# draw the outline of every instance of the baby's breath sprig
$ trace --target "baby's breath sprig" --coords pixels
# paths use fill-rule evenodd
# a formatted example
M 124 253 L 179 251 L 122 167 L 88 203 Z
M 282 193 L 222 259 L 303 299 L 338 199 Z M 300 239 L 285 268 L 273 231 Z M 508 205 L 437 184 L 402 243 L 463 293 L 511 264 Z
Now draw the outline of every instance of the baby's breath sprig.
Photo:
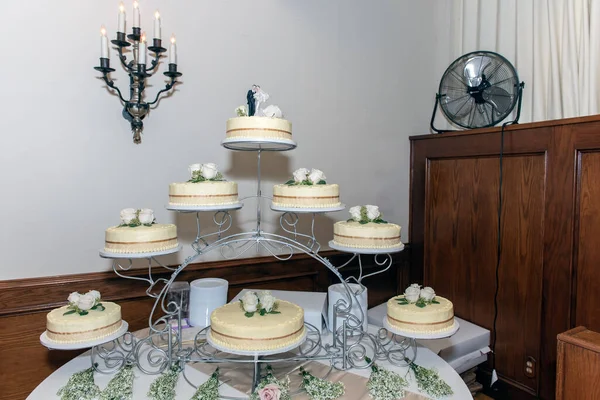
M 151 383 L 147 396 L 152 400 L 174 400 L 176 395 L 175 388 L 179 377 L 182 370 L 178 365 L 174 365 L 165 373 Z
M 77 372 L 70 377 L 66 385 L 58 390 L 57 395 L 63 400 L 91 400 L 96 398 L 100 393 L 99 387 L 95 384 L 93 375 L 94 369 L 91 367 L 87 369 Z
M 410 367 L 414 374 L 417 381 L 417 385 L 419 390 L 435 398 L 438 398 L 454 394 L 451 388 L 444 380 L 443 381 L 435 369 L 428 369 L 411 362 Z
M 345 388 L 343 382 L 332 382 L 322 379 L 316 377 L 311 374 L 302 367 L 301 366 L 300 371 L 303 378 L 301 386 L 312 400 L 332 400 L 341 397 L 345 392 Z
M 206 382 L 199 386 L 197 390 L 191 400 L 218 400 L 219 398 L 218 387 L 219 389 L 219 368 L 217 368 L 212 374 L 210 378 Z
M 376 400 L 393 400 L 405 397 L 405 387 L 409 385 L 401 376 L 391 371 L 385 369 L 374 363 L 371 366 L 371 374 L 367 383 L 367 387 L 372 398 Z M 366 358 L 367 363 L 372 361 L 368 358 Z
M 133 383 L 134 379 L 133 366 L 129 365 L 126 365 L 114 376 L 100 395 L 100 400 L 131 400 L 133 395 Z

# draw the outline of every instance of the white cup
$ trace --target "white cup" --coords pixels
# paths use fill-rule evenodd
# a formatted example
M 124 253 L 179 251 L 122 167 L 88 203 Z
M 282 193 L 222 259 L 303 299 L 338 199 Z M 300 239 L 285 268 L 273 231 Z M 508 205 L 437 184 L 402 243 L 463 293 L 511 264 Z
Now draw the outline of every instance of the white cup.
M 357 295 L 352 297 L 352 305 L 350 313 L 360 319 L 361 317 L 361 310 L 362 308 L 363 327 L 363 331 L 367 332 L 368 324 L 367 312 L 368 302 L 368 297 L 367 288 L 359 284 L 352 283 L 348 283 L 350 290 Z M 334 331 L 334 321 L 335 305 L 338 300 L 343 299 L 348 305 L 349 299 L 349 295 L 344 284 L 340 283 L 329 286 L 328 291 L 328 316 L 329 330 Z M 336 315 L 335 318 L 335 329 L 339 329 L 342 325 L 344 320 L 344 316 Z
M 228 281 L 220 278 L 204 278 L 192 281 L 190 285 L 189 321 L 191 326 L 205 327 L 210 325 L 210 316 L 213 310 L 227 303 Z

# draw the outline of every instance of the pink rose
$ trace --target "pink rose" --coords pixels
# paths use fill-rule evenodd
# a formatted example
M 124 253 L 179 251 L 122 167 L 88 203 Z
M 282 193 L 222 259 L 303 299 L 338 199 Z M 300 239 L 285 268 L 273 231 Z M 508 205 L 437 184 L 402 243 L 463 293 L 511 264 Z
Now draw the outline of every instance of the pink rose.
M 264 387 L 258 391 L 259 396 L 260 400 L 279 400 L 281 395 L 281 391 L 278 385 L 274 384 L 270 383 L 272 384 L 268 384 Z

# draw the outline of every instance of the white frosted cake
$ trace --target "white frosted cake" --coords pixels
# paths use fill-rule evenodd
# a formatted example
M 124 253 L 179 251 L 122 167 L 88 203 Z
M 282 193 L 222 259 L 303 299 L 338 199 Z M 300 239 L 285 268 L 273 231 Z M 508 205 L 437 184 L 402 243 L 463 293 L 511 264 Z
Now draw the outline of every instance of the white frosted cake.
M 242 138 L 249 139 L 259 139 L 292 140 L 292 126 L 291 122 L 284 119 L 281 110 L 275 105 L 271 105 L 261 108 L 270 97 L 257 85 L 253 85 L 246 95 L 247 105 L 243 105 L 235 109 L 238 117 L 227 120 L 226 127 L 226 139 Z
M 294 172 L 294 178 L 283 184 L 278 184 L 273 187 L 273 200 L 272 204 L 279 207 L 300 208 L 316 208 L 335 207 L 340 205 L 339 185 L 335 184 L 327 184 L 325 180 L 326 178 L 322 171 L 315 169 L 309 170 L 304 168 L 300 168 Z
M 339 221 L 334 224 L 333 242 L 341 246 L 357 248 L 374 249 L 382 249 L 396 247 L 401 245 L 400 234 L 401 226 L 384 221 L 378 207 L 370 205 L 365 206 L 357 206 L 353 207 L 349 210 L 352 218 L 346 221 Z
M 210 338 L 214 343 L 223 347 L 236 350 L 249 351 L 272 350 L 289 346 L 300 343 L 305 336 L 304 317 L 304 310 L 297 305 L 283 300 L 276 300 L 267 292 L 257 292 L 249 291 L 242 298 L 240 302 L 230 303 L 214 310 L 211 315 Z
M 284 119 L 265 117 L 254 117 L 238 117 L 227 120 L 226 127 L 226 138 L 242 138 L 265 139 L 292 139 L 292 126 L 291 122 Z
M 113 253 L 140 253 L 164 251 L 178 247 L 177 232 L 177 227 L 173 224 L 158 224 L 154 222 L 154 218 L 153 211 L 149 209 L 135 209 L 129 208 L 121 211 L 121 225 L 108 228 L 105 232 L 105 251 Z
M 454 319 L 453 306 L 452 302 L 445 298 L 436 295 L 433 289 L 429 287 L 421 289 L 418 284 L 414 284 L 407 288 L 403 295 L 394 297 L 387 302 L 387 320 L 390 325 L 400 330 L 421 333 L 438 333 L 454 329 Z
M 223 178 L 216 165 L 211 162 L 206 164 L 194 164 L 189 167 L 191 178 L 188 182 L 176 183 L 169 184 L 169 204 L 174 205 L 209 206 L 232 204 L 238 203 L 238 187 L 236 182 L 226 181 Z
M 53 310 L 47 314 L 47 329 L 46 334 L 48 338 L 56 342 L 65 343 L 73 343 L 84 342 L 99 339 L 110 335 L 118 331 L 122 324 L 121 315 L 121 306 L 111 302 L 101 301 L 99 292 L 95 291 L 91 291 L 83 295 L 75 292 L 69 296 L 69 305 L 58 308 Z

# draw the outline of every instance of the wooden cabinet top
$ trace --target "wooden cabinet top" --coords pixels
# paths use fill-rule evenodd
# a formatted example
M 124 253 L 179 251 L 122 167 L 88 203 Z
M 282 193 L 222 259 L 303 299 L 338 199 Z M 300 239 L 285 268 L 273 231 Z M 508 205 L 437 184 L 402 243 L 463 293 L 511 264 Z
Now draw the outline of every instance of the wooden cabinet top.
M 600 333 L 588 330 L 587 328 L 580 326 L 560 334 L 557 337 L 559 341 L 581 347 L 596 353 L 600 353 Z
M 542 121 L 536 122 L 510 125 L 506 127 L 505 131 L 513 131 L 525 129 L 530 129 L 548 127 L 554 127 L 564 125 L 579 124 L 583 123 L 596 122 L 600 121 L 600 115 L 593 115 L 589 116 L 555 120 Z M 495 133 L 501 131 L 501 125 L 493 127 L 477 129 L 463 130 L 452 132 L 448 132 L 441 134 L 426 134 L 410 136 L 409 139 L 412 141 L 433 139 L 443 137 L 461 136 L 470 135 L 477 135 Z

